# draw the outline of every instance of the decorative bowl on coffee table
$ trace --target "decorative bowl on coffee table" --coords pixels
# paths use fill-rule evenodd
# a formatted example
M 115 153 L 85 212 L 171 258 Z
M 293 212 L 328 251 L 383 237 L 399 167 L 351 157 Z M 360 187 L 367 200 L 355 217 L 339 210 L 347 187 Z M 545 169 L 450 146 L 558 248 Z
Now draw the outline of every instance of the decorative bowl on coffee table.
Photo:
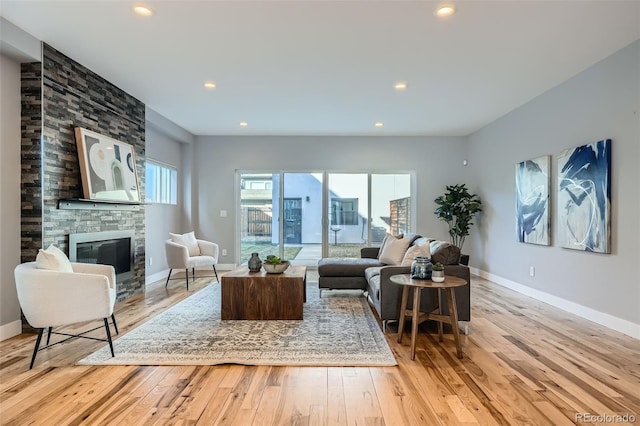
M 289 262 L 287 261 L 283 261 L 283 262 L 279 264 L 275 264 L 263 263 L 263 267 L 267 273 L 273 274 L 277 274 L 282 273 L 289 267 Z

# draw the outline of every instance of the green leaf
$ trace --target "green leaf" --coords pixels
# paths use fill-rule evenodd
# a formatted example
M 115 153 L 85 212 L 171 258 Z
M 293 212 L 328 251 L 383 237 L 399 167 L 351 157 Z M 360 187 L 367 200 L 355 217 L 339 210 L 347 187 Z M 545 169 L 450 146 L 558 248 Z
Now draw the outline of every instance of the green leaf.
M 447 223 L 449 227 L 449 233 L 452 243 L 462 249 L 465 238 L 469 234 L 473 218 L 477 213 L 482 212 L 482 203 L 478 195 L 470 193 L 464 184 L 446 186 L 447 193 L 438 197 L 434 201 L 438 206 L 434 212 L 436 216 Z

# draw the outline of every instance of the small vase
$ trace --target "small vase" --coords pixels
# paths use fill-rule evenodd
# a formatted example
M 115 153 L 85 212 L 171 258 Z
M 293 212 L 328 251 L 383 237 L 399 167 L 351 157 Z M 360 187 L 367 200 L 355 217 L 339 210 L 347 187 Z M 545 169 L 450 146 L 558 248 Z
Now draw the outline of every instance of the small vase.
M 256 272 L 260 271 L 262 266 L 262 262 L 257 252 L 251 254 L 251 258 L 248 261 L 248 267 L 251 272 Z
M 432 275 L 432 264 L 429 257 L 416 257 L 412 263 L 411 268 L 411 278 L 416 279 L 430 279 Z
M 444 282 L 445 278 L 445 275 L 443 270 L 441 271 L 434 271 L 436 270 L 432 271 L 432 275 L 431 280 L 434 282 Z

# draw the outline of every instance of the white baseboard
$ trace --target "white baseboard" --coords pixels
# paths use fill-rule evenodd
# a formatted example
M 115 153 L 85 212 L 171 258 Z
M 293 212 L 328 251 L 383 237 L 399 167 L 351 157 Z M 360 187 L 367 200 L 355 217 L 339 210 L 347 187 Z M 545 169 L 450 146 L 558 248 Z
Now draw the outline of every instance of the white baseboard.
M 237 266 L 236 264 L 220 264 L 216 265 L 216 267 L 217 270 L 225 271 L 229 271 L 234 269 L 238 267 Z
M 166 268 L 166 270 L 146 276 L 145 279 L 145 285 L 149 285 L 158 281 L 162 280 L 166 280 L 170 270 Z M 236 264 L 216 264 L 216 271 L 227 271 L 232 270 L 236 268 Z M 212 270 L 209 266 L 208 268 L 195 268 L 199 270 L 204 269 Z
M 625 334 L 640 340 L 640 325 L 632 322 L 576 303 L 524 285 L 484 271 L 477 268 L 471 267 L 470 271 L 474 274 L 500 285 L 558 308 L 614 330 Z
M 146 276 L 145 279 L 145 285 L 149 285 L 156 282 L 161 280 L 166 279 L 169 273 L 169 269 L 166 269 L 166 270 Z
M 1 326 L 0 327 L 0 341 L 3 341 L 21 334 L 22 332 L 22 320 L 17 320 Z

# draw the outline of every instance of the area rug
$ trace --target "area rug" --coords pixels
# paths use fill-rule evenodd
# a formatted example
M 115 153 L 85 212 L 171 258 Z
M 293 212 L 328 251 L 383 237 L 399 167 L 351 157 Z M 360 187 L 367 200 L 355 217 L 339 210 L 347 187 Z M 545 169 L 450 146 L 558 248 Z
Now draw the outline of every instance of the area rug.
M 361 296 L 325 294 L 320 299 L 316 282 L 307 287 L 307 302 L 304 306 L 304 320 L 266 321 L 220 320 L 220 284 L 213 282 L 206 287 L 138 327 L 114 340 L 115 357 L 111 357 L 108 345 L 77 362 L 81 365 L 212 365 L 221 364 L 309 366 L 391 366 L 398 365 L 365 298 Z

